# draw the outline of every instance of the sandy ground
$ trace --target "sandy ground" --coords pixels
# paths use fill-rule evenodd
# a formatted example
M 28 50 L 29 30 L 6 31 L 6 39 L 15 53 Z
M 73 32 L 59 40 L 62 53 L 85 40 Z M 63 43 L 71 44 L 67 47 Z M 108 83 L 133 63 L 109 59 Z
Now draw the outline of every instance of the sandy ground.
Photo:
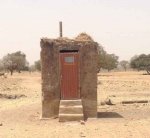
M 25 95 L 26 97 L 16 99 L 12 99 L 0 98 L 0 138 L 33 138 L 31 137 L 40 138 L 81 138 L 79 137 L 93 138 L 150 138 L 150 103 L 132 104 L 120 104 L 120 101 L 125 100 L 129 100 L 150 99 L 150 76 L 146 75 L 142 75 L 141 76 L 142 72 L 116 72 L 112 73 L 102 73 L 98 74 L 98 119 L 88 119 L 85 123 L 85 125 L 83 125 L 78 122 L 58 123 L 58 118 L 46 120 L 40 120 L 41 108 L 41 85 L 40 74 L 38 73 L 29 74 L 29 73 L 14 74 L 14 76 L 10 76 L 6 79 L 0 77 L 0 94 L 15 95 Z M 101 101 L 103 101 L 108 97 L 112 99 L 115 104 L 111 106 L 107 105 L 100 106 Z

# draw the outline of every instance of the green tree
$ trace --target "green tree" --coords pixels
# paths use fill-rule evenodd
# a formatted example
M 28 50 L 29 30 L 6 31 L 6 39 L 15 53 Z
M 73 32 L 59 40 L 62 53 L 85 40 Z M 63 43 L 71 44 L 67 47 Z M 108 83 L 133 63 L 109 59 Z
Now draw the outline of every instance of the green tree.
M 115 68 L 117 68 L 118 62 L 118 56 L 117 56 L 114 54 L 108 54 L 100 44 L 98 48 L 99 53 L 98 66 L 99 71 L 98 69 L 99 72 L 101 69 L 107 69 L 109 71 Z
M 41 61 L 39 60 L 37 61 L 35 61 L 34 65 L 36 70 L 41 71 Z
M 121 60 L 123 61 L 119 61 L 121 62 L 119 63 L 124 70 L 126 71 L 128 66 L 129 66 L 129 62 L 125 60 Z
M 26 55 L 22 52 L 21 51 L 17 51 L 17 52 L 9 54 L 7 54 L 7 55 L 3 57 L 3 60 L 4 68 L 10 71 L 12 76 L 15 69 L 17 71 L 20 73 L 21 71 L 22 70 L 29 65 L 28 64 L 28 63 L 26 59 Z
M 105 64 L 104 69 L 108 69 L 106 70 L 110 71 L 114 69 L 117 68 L 118 62 L 119 57 L 114 54 L 107 54 L 105 60 Z
M 4 70 L 4 66 L 2 60 L 0 60 L 0 71 L 3 71 Z
M 130 64 L 131 68 L 139 70 L 144 70 L 148 72 L 146 73 L 150 75 L 150 54 L 146 55 L 147 54 L 142 54 L 140 55 L 135 57 L 135 55 L 133 59 L 132 57 L 131 60 Z
M 105 67 L 106 60 L 106 56 L 107 54 L 103 47 L 100 45 L 99 45 L 98 49 L 99 53 L 98 62 L 98 72 L 103 68 Z

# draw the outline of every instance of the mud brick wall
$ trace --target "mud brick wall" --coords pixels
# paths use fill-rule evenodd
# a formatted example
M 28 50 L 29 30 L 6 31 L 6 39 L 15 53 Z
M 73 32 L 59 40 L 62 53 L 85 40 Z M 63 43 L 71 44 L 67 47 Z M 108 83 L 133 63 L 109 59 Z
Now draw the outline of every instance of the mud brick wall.
M 60 93 L 59 74 L 59 54 L 57 48 L 58 47 L 54 47 L 53 43 L 49 43 L 43 40 L 41 40 L 41 57 L 42 75 L 42 117 L 44 118 L 48 118 L 57 115 L 59 110 Z
M 80 67 L 81 73 L 80 81 L 81 89 L 81 96 L 83 104 L 83 109 L 85 118 L 92 117 L 96 117 L 97 115 L 97 57 L 97 45 L 94 45 L 94 43 L 88 43 L 82 47 L 81 53 L 81 63 Z
M 97 115 L 97 63 L 98 53 L 97 48 L 98 44 L 96 42 L 90 41 L 80 41 L 68 39 L 41 39 L 41 54 L 42 76 L 42 116 L 43 118 L 47 118 L 55 116 L 58 116 L 59 110 L 59 103 L 61 98 L 60 95 L 60 73 L 59 54 L 60 50 L 77 50 L 79 51 L 80 59 L 80 81 L 79 79 L 80 87 L 80 93 L 83 104 L 83 106 L 84 114 L 85 118 L 92 117 L 96 117 Z

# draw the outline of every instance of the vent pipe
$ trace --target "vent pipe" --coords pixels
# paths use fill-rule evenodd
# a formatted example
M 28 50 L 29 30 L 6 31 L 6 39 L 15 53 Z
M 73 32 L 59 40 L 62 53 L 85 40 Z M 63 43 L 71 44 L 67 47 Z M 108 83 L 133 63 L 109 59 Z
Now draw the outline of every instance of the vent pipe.
M 60 20 L 59 25 L 60 37 L 63 37 L 62 28 L 62 20 L 61 22 Z

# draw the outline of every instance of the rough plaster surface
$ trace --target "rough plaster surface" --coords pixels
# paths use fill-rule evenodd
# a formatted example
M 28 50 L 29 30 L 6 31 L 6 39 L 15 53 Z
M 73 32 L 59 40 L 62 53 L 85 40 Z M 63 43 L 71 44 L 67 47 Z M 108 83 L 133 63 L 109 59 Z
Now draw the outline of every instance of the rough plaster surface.
M 79 51 L 80 59 L 80 93 L 83 105 L 83 109 L 85 118 L 92 117 L 96 117 L 97 115 L 97 59 L 98 51 L 97 53 L 97 48 L 98 44 L 96 42 L 90 41 L 80 41 L 67 39 L 48 39 L 44 38 L 46 39 L 41 39 L 41 52 L 42 74 L 42 116 L 43 118 L 47 118 L 55 116 L 57 116 L 59 111 L 60 93 L 60 77 L 59 79 L 60 73 L 59 54 L 60 50 L 77 50 Z

